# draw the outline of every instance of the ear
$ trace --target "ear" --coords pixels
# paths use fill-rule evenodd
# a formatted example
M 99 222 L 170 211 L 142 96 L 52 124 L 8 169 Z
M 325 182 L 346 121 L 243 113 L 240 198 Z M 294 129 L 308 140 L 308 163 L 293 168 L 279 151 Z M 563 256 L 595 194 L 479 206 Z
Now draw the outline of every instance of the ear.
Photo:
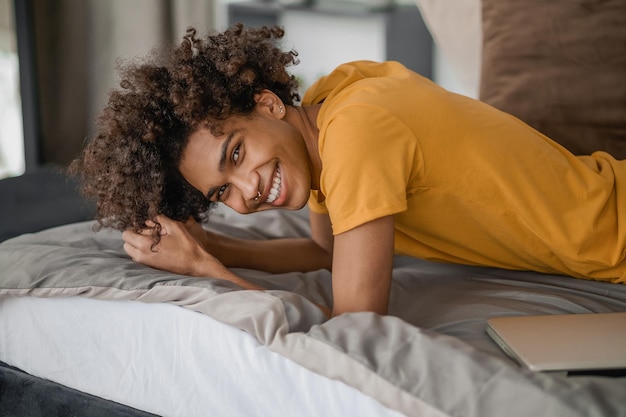
M 281 99 L 275 94 L 271 90 L 264 89 L 259 93 L 254 96 L 254 99 L 257 104 L 257 110 L 263 112 L 279 119 L 282 119 L 286 113 L 286 109 Z

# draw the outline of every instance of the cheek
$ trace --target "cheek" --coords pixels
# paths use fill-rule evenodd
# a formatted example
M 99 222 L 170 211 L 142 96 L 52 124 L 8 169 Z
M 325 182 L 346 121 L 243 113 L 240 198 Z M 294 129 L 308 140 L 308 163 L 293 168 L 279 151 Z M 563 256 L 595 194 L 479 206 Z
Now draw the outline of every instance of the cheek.
M 241 198 L 231 197 L 221 203 L 225 205 L 236 212 L 240 214 L 249 214 L 250 212 L 249 208 L 245 205 Z

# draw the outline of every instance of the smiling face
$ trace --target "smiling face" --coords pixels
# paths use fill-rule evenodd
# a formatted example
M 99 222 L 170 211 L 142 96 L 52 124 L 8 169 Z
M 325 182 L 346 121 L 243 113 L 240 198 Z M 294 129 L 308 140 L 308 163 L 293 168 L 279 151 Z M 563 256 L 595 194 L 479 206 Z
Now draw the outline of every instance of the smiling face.
M 284 120 L 285 111 L 282 104 L 259 101 L 251 116 L 230 118 L 224 125 L 219 136 L 213 135 L 209 129 L 202 127 L 190 135 L 179 166 L 180 172 L 187 181 L 212 201 L 222 202 L 240 213 L 248 213 L 276 208 L 296 210 L 301 208 L 307 203 L 311 187 L 311 162 L 301 133 L 291 124 Z

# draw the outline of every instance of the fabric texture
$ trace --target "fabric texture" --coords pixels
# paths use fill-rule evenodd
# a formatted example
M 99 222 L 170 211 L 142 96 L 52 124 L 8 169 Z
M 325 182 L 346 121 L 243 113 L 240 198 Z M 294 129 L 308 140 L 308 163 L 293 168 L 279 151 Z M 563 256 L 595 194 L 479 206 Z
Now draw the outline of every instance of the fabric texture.
M 626 231 L 620 221 L 626 201 L 626 161 L 617 161 L 605 153 L 576 157 L 564 148 L 514 117 L 476 100 L 448 92 L 397 63 L 356 62 L 343 65 L 308 90 L 303 102 L 307 104 L 323 102 L 318 118 L 320 133 L 319 146 L 322 163 L 320 187 L 323 201 L 314 193 L 309 202 L 312 211 L 329 213 L 335 235 L 387 214 L 395 216 L 395 246 L 398 253 L 436 261 L 563 274 L 589 278 L 626 282 Z
M 191 278 L 156 270 L 134 263 L 124 255 L 119 232 L 94 234 L 89 223 L 79 223 L 16 238 L 0 243 L 0 298 L 30 296 L 53 298 L 71 296 L 174 304 L 206 315 L 250 334 L 270 350 L 324 377 L 340 381 L 375 399 L 386 407 L 409 416 L 455 416 L 480 417 L 492 415 L 522 416 L 543 415 L 582 417 L 597 416 L 626 416 L 626 378 L 574 377 L 529 372 L 510 361 L 485 334 L 485 319 L 506 315 L 626 311 L 626 286 L 540 274 L 434 263 L 406 257 L 397 257 L 394 266 L 389 317 L 366 313 L 345 314 L 327 321 L 308 300 L 325 304 L 330 296 L 330 273 L 326 271 L 274 275 L 251 270 L 237 270 L 242 276 L 272 289 L 264 292 L 244 291 L 218 280 Z M 246 237 L 258 236 L 257 230 L 276 221 L 282 224 L 303 224 L 306 218 L 295 221 L 289 214 L 274 210 L 260 216 L 224 222 L 250 226 L 237 231 Z M 210 227 L 224 233 L 232 230 L 217 223 L 215 216 Z M 0 337 L 1 346 L 12 344 L 12 339 Z M 199 350 L 210 355 L 210 345 Z M 254 393 L 240 393 L 254 400 Z M 46 332 L 42 332 L 42 345 L 45 346 Z
M 622 0 L 558 0 L 550 1 L 482 0 L 483 51 L 480 99 L 506 112 L 513 114 L 577 154 L 588 154 L 600 150 L 608 151 L 618 159 L 626 159 L 626 51 L 626 3 Z
M 86 417 L 158 417 L 155 415 L 128 407 L 111 401 L 107 401 L 97 397 L 65 387 L 47 380 L 31 376 L 0 362 L 0 415 L 7 417 L 14 416 L 42 417 L 59 416 Z

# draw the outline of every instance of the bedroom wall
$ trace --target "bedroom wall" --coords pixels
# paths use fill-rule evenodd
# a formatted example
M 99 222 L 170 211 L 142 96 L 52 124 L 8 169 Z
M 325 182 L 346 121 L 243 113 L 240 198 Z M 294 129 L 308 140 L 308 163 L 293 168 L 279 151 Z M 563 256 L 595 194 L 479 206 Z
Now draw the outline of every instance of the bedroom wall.
M 57 171 L 74 159 L 94 127 L 93 119 L 106 102 L 108 91 L 118 83 L 114 65 L 118 59 L 131 59 L 145 54 L 153 47 L 164 42 L 178 41 L 187 26 L 193 25 L 199 28 L 224 27 L 227 20 L 226 12 L 229 0 L 14 0 L 32 4 L 34 24 L 31 28 L 35 41 L 41 115 L 42 166 L 47 169 L 33 170 L 24 176 L 0 180 L 0 240 L 26 232 L 31 232 L 66 223 L 85 220 L 91 217 L 93 207 L 80 199 L 73 184 Z M 445 61 L 439 60 L 439 81 L 454 88 L 454 76 L 446 76 Z M 362 43 L 366 48 L 375 42 L 365 28 L 363 36 L 352 37 L 352 42 Z M 309 41 L 306 37 L 292 40 L 299 42 Z M 1 124 L 0 129 L 6 130 L 7 124 Z
M 65 165 L 71 161 L 80 150 L 85 139 L 93 131 L 93 119 L 106 102 L 108 91 L 118 83 L 115 68 L 118 59 L 131 59 L 145 54 L 151 49 L 164 42 L 169 42 L 180 37 L 187 25 L 213 26 L 213 0 L 199 2 L 195 0 L 106 0 L 34 0 L 33 5 L 39 85 L 40 89 L 43 159 L 45 163 Z
M 79 153 L 85 139 L 93 132 L 93 120 L 106 101 L 108 91 L 118 83 L 114 67 L 118 59 L 130 59 L 144 54 L 153 47 L 164 42 L 178 41 L 187 26 L 192 25 L 202 28 L 223 27 L 226 20 L 226 9 L 231 0 L 106 0 L 19 0 L 32 2 L 34 18 L 33 32 L 35 36 L 40 100 L 42 157 L 42 163 L 65 166 Z M 447 63 L 439 59 L 439 81 L 456 89 L 454 78 L 446 74 Z M 413 1 L 402 0 L 403 5 L 414 5 Z
M 238 22 L 248 25 L 268 25 L 277 24 L 285 28 L 285 35 L 281 42 L 284 48 L 297 50 L 300 63 L 290 70 L 301 82 L 300 94 L 304 93 L 308 87 L 320 77 L 328 73 L 342 63 L 354 60 L 372 60 L 376 61 L 397 60 L 426 77 L 432 78 L 432 40 L 414 4 L 404 5 L 390 9 L 372 10 L 358 4 L 352 4 L 343 6 L 314 4 L 311 6 L 294 8 L 282 7 L 274 2 L 246 2 L 230 5 L 229 10 L 228 21 L 221 24 L 225 27 Z
M 25 30 L 32 39 L 32 48 L 35 73 L 33 80 L 35 84 L 34 98 L 38 128 L 33 141 L 39 146 L 32 158 L 27 158 L 27 171 L 39 164 L 65 166 L 78 154 L 85 139 L 92 131 L 94 117 L 105 103 L 109 90 L 117 84 L 115 69 L 118 58 L 129 59 L 146 53 L 158 44 L 179 39 L 189 24 L 204 28 L 214 26 L 216 0 L 37 0 L 0 0 L 0 143 L 0 178 L 21 174 L 24 170 L 24 140 L 22 136 L 21 107 L 19 92 L 17 47 L 13 5 L 17 3 L 28 18 L 20 20 L 20 30 Z M 29 60 L 21 59 L 23 65 Z M 24 102 L 30 102 L 26 95 Z
M 75 184 L 61 172 L 68 163 L 76 157 L 93 128 L 93 118 L 105 102 L 109 89 L 116 85 L 115 64 L 118 57 L 129 59 L 146 53 L 158 44 L 178 38 L 188 24 L 194 24 L 200 27 L 210 27 L 213 23 L 213 0 L 14 0 L 24 5 L 26 1 L 32 8 L 33 23 L 29 28 L 34 35 L 39 93 L 41 158 L 23 175 L 0 180 L 0 241 L 23 233 L 32 232 L 63 224 L 93 219 L 93 206 L 78 195 Z M 6 133 L 8 124 L 2 123 L 0 129 L 14 140 L 13 134 Z M 0 99 L 7 98 L 3 90 Z

